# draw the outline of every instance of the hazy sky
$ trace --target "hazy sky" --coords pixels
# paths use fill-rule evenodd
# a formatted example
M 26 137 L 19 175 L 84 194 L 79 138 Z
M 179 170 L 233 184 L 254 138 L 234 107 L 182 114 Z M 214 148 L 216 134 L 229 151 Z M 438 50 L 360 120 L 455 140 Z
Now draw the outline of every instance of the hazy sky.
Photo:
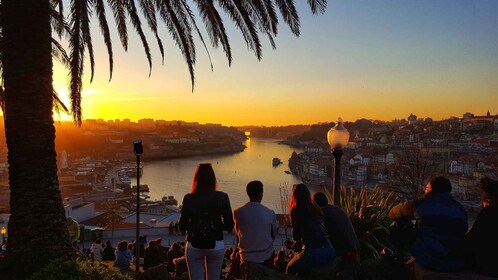
M 148 36 L 154 63 L 151 78 L 148 77 L 148 64 L 139 38 L 129 29 L 130 44 L 128 53 L 124 52 L 116 35 L 115 24 L 110 28 L 114 35 L 115 68 L 112 81 L 108 82 L 108 57 L 95 19 L 93 30 L 97 64 L 95 81 L 90 85 L 88 75 L 84 80 L 83 110 L 84 118 L 122 119 L 127 118 L 134 120 L 145 118 L 221 123 L 228 125 L 260 124 L 265 125 L 305 124 L 335 120 L 340 116 L 349 122 L 359 118 L 388 120 L 407 117 L 411 112 L 420 117 L 432 116 L 435 120 L 460 115 L 468 111 L 475 114 L 498 113 L 498 0 L 329 0 L 326 14 L 313 17 L 304 0 L 297 0 L 301 21 L 301 37 L 295 38 L 285 24 L 280 24 L 276 50 L 272 50 L 264 36 L 263 60 L 259 62 L 247 48 L 242 37 L 229 21 L 224 22 L 228 28 L 234 59 L 230 69 L 222 49 L 209 48 L 214 66 L 213 73 L 201 44 L 197 44 L 196 84 L 192 94 L 188 70 L 179 51 L 170 38 L 163 23 L 160 32 L 166 50 L 165 63 L 161 65 L 160 53 L 153 37 Z M 55 87 L 63 97 L 67 87 L 67 71 L 56 65 L 54 76 Z

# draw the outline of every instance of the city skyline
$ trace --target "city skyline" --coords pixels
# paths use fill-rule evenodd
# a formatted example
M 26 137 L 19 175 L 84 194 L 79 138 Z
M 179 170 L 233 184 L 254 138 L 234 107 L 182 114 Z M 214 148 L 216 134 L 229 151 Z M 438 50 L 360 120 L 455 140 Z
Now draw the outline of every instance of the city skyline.
M 297 3 L 301 18 L 301 37 L 296 39 L 285 25 L 280 26 L 276 50 L 272 50 L 267 42 L 263 41 L 263 58 L 260 62 L 248 51 L 232 25 L 227 24 L 235 58 L 230 69 L 222 51 L 208 46 L 214 66 L 213 73 L 202 45 L 198 43 L 195 90 L 192 94 L 187 67 L 167 36 L 164 26 L 158 31 L 165 41 L 166 57 L 162 67 L 159 52 L 151 39 L 153 62 L 152 76 L 148 78 L 148 65 L 137 36 L 130 35 L 129 54 L 121 50 L 115 30 L 111 30 L 114 36 L 115 68 L 112 81 L 108 84 L 107 56 L 101 38 L 95 34 L 97 68 L 94 83 L 88 84 L 89 76 L 84 77 L 83 112 L 85 119 L 128 119 L 135 120 L 145 118 L 193 121 L 231 125 L 276 125 L 309 124 L 336 120 L 338 116 L 350 121 L 362 118 L 381 120 L 402 119 L 412 113 L 420 117 L 431 117 L 436 120 L 471 112 L 480 116 L 489 110 L 493 115 L 498 113 L 498 78 L 498 31 L 493 27 L 498 25 L 498 3 L 494 1 L 426 1 L 385 1 L 368 2 L 330 1 L 324 15 L 313 17 L 303 2 Z M 67 71 L 56 65 L 54 71 L 54 87 L 67 105 Z

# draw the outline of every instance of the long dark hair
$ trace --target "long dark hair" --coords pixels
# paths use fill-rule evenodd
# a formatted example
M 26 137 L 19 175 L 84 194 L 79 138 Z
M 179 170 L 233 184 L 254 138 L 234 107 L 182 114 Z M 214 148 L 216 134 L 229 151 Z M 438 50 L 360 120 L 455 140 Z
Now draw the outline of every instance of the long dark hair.
M 197 166 L 193 180 L 192 186 L 191 193 L 202 192 L 212 190 L 216 190 L 216 179 L 214 171 L 210 163 L 202 163 Z
M 323 221 L 323 216 L 322 212 L 318 206 L 312 201 L 310 192 L 307 186 L 303 184 L 294 184 L 290 200 L 289 210 L 291 217 L 309 217 L 316 221 Z

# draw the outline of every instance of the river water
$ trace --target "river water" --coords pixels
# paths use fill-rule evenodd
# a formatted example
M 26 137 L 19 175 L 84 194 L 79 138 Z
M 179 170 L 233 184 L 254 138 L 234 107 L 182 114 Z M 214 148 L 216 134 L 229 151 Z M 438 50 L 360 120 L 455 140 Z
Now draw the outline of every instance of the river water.
M 245 190 L 248 181 L 259 180 L 264 183 L 264 195 L 262 203 L 278 213 L 282 213 L 280 194 L 280 187 L 286 187 L 290 193 L 293 184 L 301 182 L 299 177 L 283 172 L 289 170 L 288 161 L 293 151 L 300 152 L 302 150 L 283 145 L 279 145 L 277 140 L 258 139 L 252 138 L 245 141 L 246 148 L 243 152 L 226 155 L 210 155 L 176 159 L 144 162 L 143 173 L 140 184 L 148 184 L 150 191 L 149 196 L 154 200 L 159 200 L 165 195 L 172 195 L 181 203 L 185 194 L 190 191 L 193 177 L 197 164 L 207 162 L 212 163 L 218 182 L 218 190 L 228 193 L 233 208 L 240 206 L 248 200 Z M 275 167 L 271 165 L 273 157 L 279 157 L 283 163 Z M 134 177 L 131 184 L 136 184 Z

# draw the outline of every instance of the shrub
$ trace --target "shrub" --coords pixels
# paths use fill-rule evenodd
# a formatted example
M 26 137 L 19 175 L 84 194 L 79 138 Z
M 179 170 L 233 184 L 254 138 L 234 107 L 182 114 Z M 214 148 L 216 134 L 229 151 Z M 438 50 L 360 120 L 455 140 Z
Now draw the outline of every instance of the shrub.
M 398 202 L 392 193 L 384 193 L 377 186 L 371 190 L 367 190 L 365 186 L 356 191 L 353 187 L 348 188 L 341 186 L 341 197 L 340 201 L 341 207 L 349 217 L 355 230 L 357 236 L 360 243 L 360 251 L 362 259 L 375 258 L 380 258 L 380 251 L 385 247 L 391 245 L 389 241 L 390 227 L 391 221 L 388 216 L 388 211 Z
M 52 261 L 45 267 L 31 276 L 29 280 L 59 280 L 63 279 L 68 280 L 131 280 L 132 278 L 119 272 L 117 269 L 108 267 L 101 265 L 92 263 L 88 261 L 65 260 L 57 259 Z

